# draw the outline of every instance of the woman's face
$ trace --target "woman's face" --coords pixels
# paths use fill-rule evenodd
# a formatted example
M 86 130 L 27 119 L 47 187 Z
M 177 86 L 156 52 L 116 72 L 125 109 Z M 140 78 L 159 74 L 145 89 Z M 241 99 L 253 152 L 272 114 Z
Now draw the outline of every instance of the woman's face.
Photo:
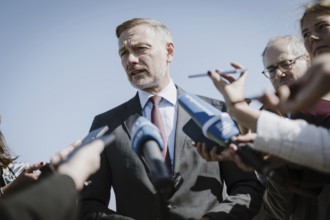
M 304 39 L 304 43 L 306 48 L 312 59 L 317 56 L 324 53 L 330 53 L 330 13 L 322 12 L 324 13 L 316 12 L 308 13 L 303 20 L 302 27 L 302 35 Z

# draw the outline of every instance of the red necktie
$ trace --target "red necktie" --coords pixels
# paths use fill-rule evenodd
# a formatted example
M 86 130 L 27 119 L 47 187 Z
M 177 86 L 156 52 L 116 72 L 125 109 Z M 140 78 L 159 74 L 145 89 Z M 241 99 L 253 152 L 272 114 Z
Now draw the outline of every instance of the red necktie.
M 159 108 L 159 104 L 162 98 L 163 97 L 157 96 L 156 95 L 149 98 L 151 99 L 149 99 L 153 104 L 153 106 L 151 112 L 151 119 L 152 123 L 156 125 L 158 128 L 163 140 L 163 147 L 162 154 L 164 158 L 166 164 L 169 169 L 169 171 L 171 171 L 170 160 L 169 156 L 168 149 L 167 139 L 164 126 L 160 112 Z

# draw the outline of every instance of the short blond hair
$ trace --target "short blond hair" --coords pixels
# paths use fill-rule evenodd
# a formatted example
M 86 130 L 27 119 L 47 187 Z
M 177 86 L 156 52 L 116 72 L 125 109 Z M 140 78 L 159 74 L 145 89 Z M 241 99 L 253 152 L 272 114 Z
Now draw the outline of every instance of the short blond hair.
M 134 18 L 124 22 L 117 26 L 116 31 L 116 35 L 118 39 L 122 33 L 123 32 L 127 30 L 136 26 L 143 25 L 147 25 L 154 29 L 156 33 L 160 34 L 160 36 L 164 36 L 163 37 L 166 42 L 172 42 L 172 37 L 170 32 L 168 28 L 162 23 L 156 20 L 147 18 Z

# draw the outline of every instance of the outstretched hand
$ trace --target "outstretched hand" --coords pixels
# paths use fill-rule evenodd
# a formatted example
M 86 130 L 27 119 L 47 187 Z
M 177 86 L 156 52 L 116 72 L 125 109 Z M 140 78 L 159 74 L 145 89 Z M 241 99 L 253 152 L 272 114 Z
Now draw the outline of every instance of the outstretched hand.
M 86 180 L 87 180 L 89 176 L 98 170 L 100 166 L 100 155 L 103 150 L 105 146 L 103 141 L 99 140 L 96 140 L 91 143 L 85 146 L 78 151 L 67 161 L 59 165 L 56 164 L 60 161 L 59 158 L 63 159 L 63 157 L 67 156 L 70 151 L 67 151 L 68 149 L 63 150 L 53 157 L 52 162 L 52 166 L 57 167 L 57 171 L 62 174 L 70 176 L 74 181 L 78 190 L 82 189 Z
M 242 72 L 239 77 L 240 78 L 236 79 L 231 74 L 219 75 L 221 74 L 221 70 L 217 70 L 214 72 L 208 72 L 209 75 L 217 89 L 221 92 L 224 97 L 225 100 L 228 107 L 232 104 L 235 103 L 245 100 L 244 95 L 244 87 L 247 75 L 248 75 L 247 72 Z M 244 69 L 244 67 L 240 65 L 235 63 L 231 63 L 232 66 L 236 69 Z
M 36 182 L 38 180 L 40 173 L 41 172 L 34 172 L 37 171 L 43 166 L 43 162 L 39 163 L 36 163 L 28 166 L 24 168 L 24 171 L 18 175 L 18 176 L 14 181 L 7 185 L 1 188 L 4 194 L 15 192 L 17 192 L 16 191 L 29 186 Z

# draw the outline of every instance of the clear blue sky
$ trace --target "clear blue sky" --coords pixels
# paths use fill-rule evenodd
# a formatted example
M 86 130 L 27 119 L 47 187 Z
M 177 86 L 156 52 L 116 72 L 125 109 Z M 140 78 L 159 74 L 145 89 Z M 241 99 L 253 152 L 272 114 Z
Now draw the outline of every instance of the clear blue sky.
M 19 156 L 19 161 L 32 162 L 48 161 L 52 155 L 75 140 L 81 138 L 87 134 L 94 116 L 116 106 L 132 97 L 136 92 L 128 82 L 121 66 L 117 50 L 117 40 L 114 33 L 117 25 L 125 20 L 135 17 L 145 17 L 157 19 L 165 23 L 171 31 L 175 42 L 175 56 L 171 68 L 171 75 L 175 82 L 187 91 L 216 98 L 222 98 L 208 78 L 188 79 L 187 75 L 205 72 L 216 68 L 229 69 L 231 61 L 239 62 L 249 70 L 249 77 L 246 90 L 247 97 L 259 94 L 266 88 L 271 88 L 271 84 L 260 74 L 263 69 L 261 53 L 267 41 L 273 37 L 286 34 L 299 34 L 299 21 L 302 11 L 301 5 L 307 2 L 300 0 L 254 0 L 250 1 L 216 0 L 183 0 L 177 1 L 135 0 L 84 0 L 78 1 L 0 0 L 0 112 L 2 116 L 1 128 L 14 154 Z

